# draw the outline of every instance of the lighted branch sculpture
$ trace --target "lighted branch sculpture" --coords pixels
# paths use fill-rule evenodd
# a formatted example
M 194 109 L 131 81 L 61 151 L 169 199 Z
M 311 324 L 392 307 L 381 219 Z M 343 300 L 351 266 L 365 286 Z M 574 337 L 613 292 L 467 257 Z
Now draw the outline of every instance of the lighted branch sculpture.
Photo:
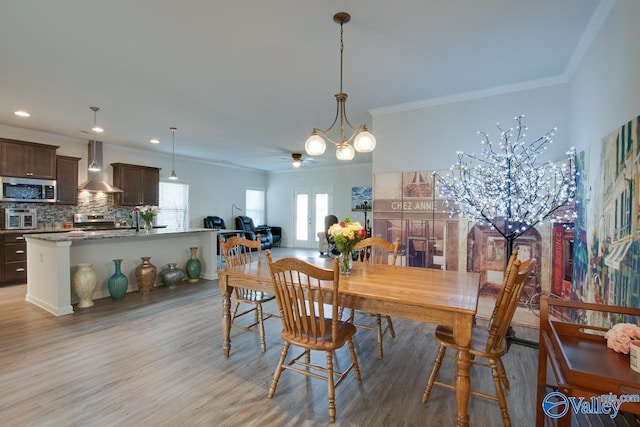
M 527 127 L 522 124 L 523 116 L 517 116 L 517 127 L 506 130 L 497 125 L 500 132 L 500 143 L 493 143 L 486 132 L 478 132 L 484 137 L 481 155 L 458 153 L 458 162 L 452 166 L 446 178 L 438 176 L 442 192 L 447 198 L 447 205 L 451 212 L 469 219 L 488 223 L 507 240 L 507 260 L 513 251 L 513 244 L 516 239 L 537 224 L 546 220 L 565 222 L 574 215 L 572 209 L 561 209 L 572 202 L 576 190 L 575 175 L 575 152 L 573 148 L 568 151 L 566 162 L 560 165 L 550 162 L 538 163 L 538 156 L 552 143 L 553 129 L 533 142 L 525 142 Z

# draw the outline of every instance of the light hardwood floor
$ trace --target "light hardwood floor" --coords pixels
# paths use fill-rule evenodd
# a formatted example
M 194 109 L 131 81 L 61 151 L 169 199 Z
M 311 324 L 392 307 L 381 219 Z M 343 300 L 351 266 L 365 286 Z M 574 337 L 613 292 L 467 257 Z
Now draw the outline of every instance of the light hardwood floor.
M 261 354 L 258 336 L 233 329 L 231 357 L 226 359 L 222 356 L 221 302 L 216 281 L 203 281 L 198 284 L 185 284 L 174 290 L 158 288 L 149 294 L 128 293 L 123 300 L 99 299 L 94 307 L 76 310 L 75 314 L 55 317 L 24 301 L 26 285 L 0 288 L 0 426 L 305 426 L 328 425 L 326 383 L 289 372 L 283 373 L 274 398 L 269 401 L 267 393 L 281 348 L 279 319 L 267 320 L 267 351 Z M 455 401 L 453 391 L 435 388 L 427 406 L 419 401 L 437 349 L 432 339 L 434 326 L 395 318 L 396 338 L 385 337 L 385 359 L 377 360 L 377 343 L 374 331 L 360 330 L 356 336 L 356 348 L 362 374 L 362 384 L 349 377 L 336 391 L 337 418 L 335 426 L 448 426 L 454 424 Z M 514 345 L 503 360 L 512 386 L 507 397 L 513 426 L 533 426 L 535 414 L 535 378 L 537 367 L 537 350 Z M 502 426 L 499 410 L 495 403 L 471 396 L 470 405 L 471 424 L 477 426 Z M 472 372 L 472 387 L 494 390 L 489 370 L 476 367 Z M 453 376 L 452 361 L 445 361 L 440 375 Z M 338 365 L 348 360 L 348 350 L 338 352 Z M 276 312 L 275 302 L 264 310 Z M 276 257 L 291 253 L 283 249 Z

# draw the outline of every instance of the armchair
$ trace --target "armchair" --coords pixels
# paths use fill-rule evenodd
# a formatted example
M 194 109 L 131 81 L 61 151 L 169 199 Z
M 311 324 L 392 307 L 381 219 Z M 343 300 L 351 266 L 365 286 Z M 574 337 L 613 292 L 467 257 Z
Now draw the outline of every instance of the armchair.
M 217 229 L 221 230 L 227 228 L 224 221 L 221 217 L 215 216 L 208 216 L 203 219 L 204 224 L 204 228 Z M 220 247 L 218 244 L 217 251 L 217 255 L 220 255 Z M 221 235 L 226 238 L 226 234 Z
M 215 216 L 208 216 L 204 218 L 204 228 L 219 229 L 226 229 L 226 226 L 224 221 L 221 217 Z
M 263 250 L 271 248 L 273 244 L 273 237 L 270 228 L 265 226 L 255 227 L 252 218 L 247 216 L 237 216 L 235 219 L 236 229 L 244 231 L 245 238 L 249 240 L 256 240 L 256 235 L 260 234 L 261 249 Z

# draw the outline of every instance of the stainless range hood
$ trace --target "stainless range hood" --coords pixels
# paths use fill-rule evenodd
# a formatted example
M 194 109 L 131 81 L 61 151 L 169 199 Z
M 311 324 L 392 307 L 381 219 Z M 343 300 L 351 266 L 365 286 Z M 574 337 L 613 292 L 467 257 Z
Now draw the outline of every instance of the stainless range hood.
M 103 180 L 103 173 L 104 169 L 102 147 L 102 141 L 90 141 L 88 147 L 88 164 L 94 159 L 102 169 L 99 171 L 87 171 L 88 176 L 88 180 L 79 186 L 79 190 L 83 191 L 113 193 L 122 192 L 122 190 L 110 184 Z

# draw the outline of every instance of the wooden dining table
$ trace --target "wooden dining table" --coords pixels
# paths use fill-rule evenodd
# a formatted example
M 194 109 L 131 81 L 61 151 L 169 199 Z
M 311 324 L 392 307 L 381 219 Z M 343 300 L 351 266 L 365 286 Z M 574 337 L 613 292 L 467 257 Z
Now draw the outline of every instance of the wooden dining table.
M 340 306 L 391 316 L 452 327 L 457 345 L 455 389 L 456 397 L 456 425 L 465 427 L 469 425 L 468 406 L 470 391 L 470 357 L 469 350 L 472 327 L 477 310 L 480 278 L 478 273 L 472 273 L 423 268 L 362 263 L 356 262 L 350 275 L 340 275 Z M 222 324 L 223 328 L 223 352 L 225 357 L 229 357 L 231 348 L 230 331 L 231 327 L 230 306 L 230 299 L 234 286 L 268 292 L 273 292 L 273 284 L 267 260 L 244 265 L 218 270 L 223 312 Z M 332 268 L 334 260 L 325 258 L 302 258 L 315 265 L 326 268 Z M 418 401 L 421 397 L 421 393 L 416 395 Z

